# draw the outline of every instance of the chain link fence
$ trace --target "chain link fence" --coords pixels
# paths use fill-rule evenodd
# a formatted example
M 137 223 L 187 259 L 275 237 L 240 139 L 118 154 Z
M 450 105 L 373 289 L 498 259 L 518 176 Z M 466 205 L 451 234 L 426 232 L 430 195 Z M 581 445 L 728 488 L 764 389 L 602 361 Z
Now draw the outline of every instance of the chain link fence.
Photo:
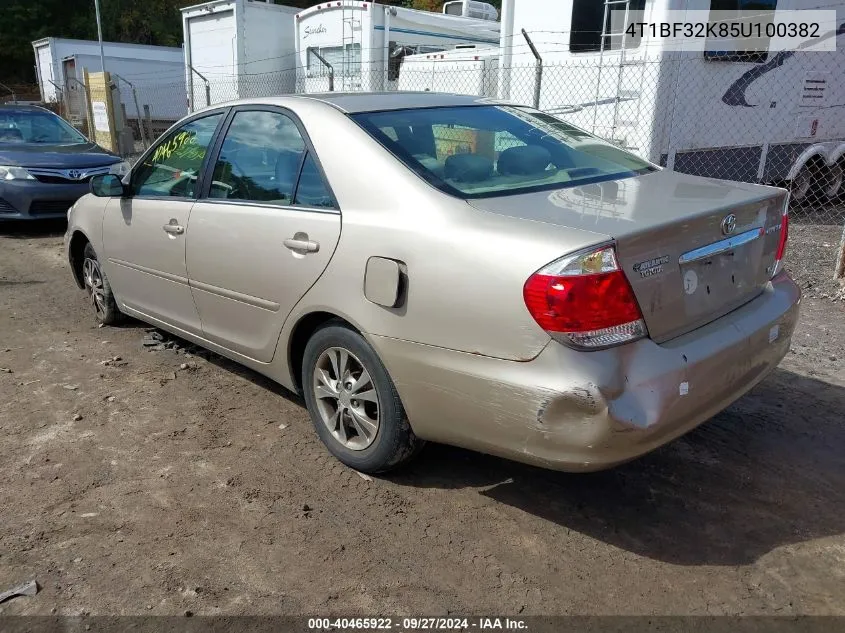
M 136 134 L 135 154 L 144 150 L 140 125 L 144 125 L 147 139 L 154 139 L 186 112 L 235 99 L 331 91 L 413 90 L 456 93 L 501 98 L 534 106 L 671 170 L 712 178 L 785 186 L 791 190 L 790 267 L 797 278 L 831 280 L 835 270 L 842 268 L 842 244 L 845 219 L 845 84 L 837 53 L 788 51 L 772 54 L 764 61 L 743 56 L 708 59 L 687 54 L 637 55 L 595 54 L 582 58 L 561 52 L 552 60 L 500 68 L 498 49 L 466 48 L 435 53 L 413 54 L 387 62 L 362 63 L 360 57 L 332 68 L 322 64 L 280 72 L 234 75 L 207 69 L 186 81 L 163 78 L 133 81 L 145 117 L 127 121 Z M 704 188 L 688 195 L 706 195 Z

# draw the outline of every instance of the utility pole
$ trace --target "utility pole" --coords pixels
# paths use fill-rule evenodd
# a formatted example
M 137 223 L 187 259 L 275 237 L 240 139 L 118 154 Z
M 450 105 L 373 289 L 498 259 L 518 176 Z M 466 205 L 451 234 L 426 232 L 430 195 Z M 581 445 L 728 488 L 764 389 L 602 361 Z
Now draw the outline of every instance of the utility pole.
M 95 7 L 97 28 L 100 52 L 101 64 L 101 69 L 104 74 L 105 72 L 105 65 L 104 52 L 102 32 L 100 12 L 99 0 L 94 0 Z

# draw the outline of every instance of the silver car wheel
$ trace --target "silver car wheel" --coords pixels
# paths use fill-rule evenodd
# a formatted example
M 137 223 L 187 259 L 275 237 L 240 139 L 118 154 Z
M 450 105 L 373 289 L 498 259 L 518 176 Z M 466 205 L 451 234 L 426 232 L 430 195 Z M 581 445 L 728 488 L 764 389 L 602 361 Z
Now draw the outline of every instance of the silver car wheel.
M 105 297 L 102 273 L 98 261 L 90 258 L 85 258 L 83 265 L 83 276 L 84 284 L 90 300 L 97 314 L 102 315 L 106 312 L 106 301 Z
M 321 419 L 334 438 L 346 448 L 357 451 L 364 450 L 372 444 L 379 430 L 380 410 L 377 393 L 370 374 L 359 359 L 347 349 L 336 347 L 331 347 L 322 352 L 316 362 L 313 374 L 313 385 L 315 398 Z

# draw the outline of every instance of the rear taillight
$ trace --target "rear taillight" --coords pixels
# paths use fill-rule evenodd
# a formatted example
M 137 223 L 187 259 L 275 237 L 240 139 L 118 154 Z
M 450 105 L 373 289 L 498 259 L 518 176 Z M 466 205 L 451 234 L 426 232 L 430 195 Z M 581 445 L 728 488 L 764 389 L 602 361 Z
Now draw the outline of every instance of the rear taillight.
M 779 273 L 782 267 L 782 261 L 784 257 L 788 238 L 789 210 L 789 205 L 790 201 L 789 194 L 787 194 L 782 212 L 781 225 L 779 240 L 774 262 L 772 276 L 773 277 Z
M 594 250 L 569 255 L 549 264 L 532 275 L 524 285 L 523 294 L 526 306 L 537 323 L 557 340 L 571 346 L 587 349 L 598 349 L 630 342 L 648 335 L 641 312 L 629 282 L 619 267 L 614 248 L 609 246 Z

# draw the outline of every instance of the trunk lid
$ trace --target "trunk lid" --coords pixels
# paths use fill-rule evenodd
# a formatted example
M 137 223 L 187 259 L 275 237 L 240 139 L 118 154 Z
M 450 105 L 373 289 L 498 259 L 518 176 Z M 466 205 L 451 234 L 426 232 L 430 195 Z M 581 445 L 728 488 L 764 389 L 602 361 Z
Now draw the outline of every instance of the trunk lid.
M 620 265 L 630 282 L 640 306 L 651 338 L 659 343 L 681 335 L 720 317 L 756 297 L 770 280 L 782 227 L 782 214 L 787 192 L 777 188 L 696 177 L 665 170 L 637 177 L 536 193 L 468 200 L 470 204 L 478 209 L 533 221 L 590 230 L 615 242 Z

